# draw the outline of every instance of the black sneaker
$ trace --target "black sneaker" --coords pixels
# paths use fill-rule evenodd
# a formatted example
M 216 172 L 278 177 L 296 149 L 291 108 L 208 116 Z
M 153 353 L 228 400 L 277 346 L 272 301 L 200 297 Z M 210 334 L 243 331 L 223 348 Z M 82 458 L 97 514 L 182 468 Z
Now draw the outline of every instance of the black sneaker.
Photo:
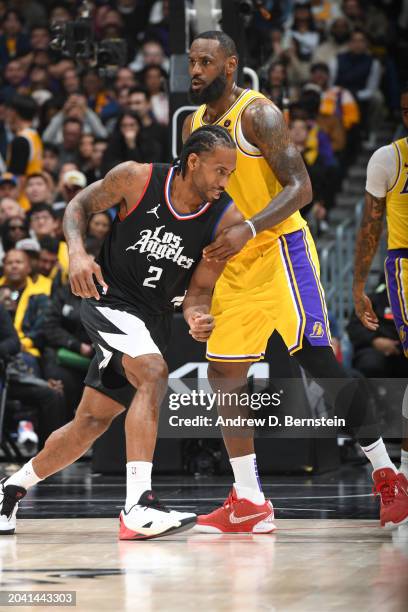
M 16 516 L 19 501 L 25 496 L 27 492 L 25 488 L 19 486 L 6 484 L 7 476 L 0 481 L 0 535 L 5 535 L 14 534 L 16 526 Z

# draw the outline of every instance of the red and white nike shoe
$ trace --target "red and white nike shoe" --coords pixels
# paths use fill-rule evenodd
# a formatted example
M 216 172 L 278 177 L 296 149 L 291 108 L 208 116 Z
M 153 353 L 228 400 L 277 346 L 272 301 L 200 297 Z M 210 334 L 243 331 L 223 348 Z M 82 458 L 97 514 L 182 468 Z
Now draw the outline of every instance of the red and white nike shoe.
M 374 482 L 374 486 L 373 490 L 376 495 L 379 494 L 381 498 L 380 507 L 380 516 L 381 526 L 388 528 L 395 528 L 403 524 L 408 522 L 408 481 L 404 474 L 400 473 L 395 473 L 393 469 L 389 468 L 382 468 L 374 471 L 372 476 Z
M 233 487 L 222 507 L 215 510 L 207 515 L 199 515 L 197 519 L 197 524 L 195 530 L 204 533 L 242 533 L 265 534 L 274 532 L 277 526 L 273 523 L 274 517 L 274 510 L 271 502 L 267 499 L 262 505 L 257 505 L 244 498 L 238 498 Z

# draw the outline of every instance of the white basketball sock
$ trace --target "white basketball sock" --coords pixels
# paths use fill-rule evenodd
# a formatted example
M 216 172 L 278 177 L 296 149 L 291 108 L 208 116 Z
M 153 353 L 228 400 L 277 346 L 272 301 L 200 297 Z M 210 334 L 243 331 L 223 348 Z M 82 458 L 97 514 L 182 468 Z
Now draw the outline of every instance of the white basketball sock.
M 126 500 L 125 509 L 127 513 L 132 506 L 136 505 L 144 492 L 152 489 L 151 481 L 152 463 L 141 461 L 133 461 L 127 463 L 126 468 L 127 477 L 126 484 Z
M 401 449 L 401 461 L 400 472 L 402 472 L 408 479 L 408 451 Z
M 264 503 L 265 499 L 259 478 L 255 454 L 252 454 L 244 456 L 231 458 L 230 461 L 233 471 L 235 480 L 234 487 L 238 498 L 245 498 L 255 504 L 260 505 Z
M 6 481 L 5 486 L 9 485 L 13 485 L 22 487 L 27 490 L 42 480 L 42 479 L 37 476 L 34 470 L 31 459 L 29 462 L 24 465 L 21 469 L 16 472 Z
M 396 472 L 398 471 L 396 467 L 389 457 L 387 450 L 381 437 L 376 442 L 366 447 L 361 447 L 369 461 L 370 461 L 374 470 L 385 468 L 391 468 Z

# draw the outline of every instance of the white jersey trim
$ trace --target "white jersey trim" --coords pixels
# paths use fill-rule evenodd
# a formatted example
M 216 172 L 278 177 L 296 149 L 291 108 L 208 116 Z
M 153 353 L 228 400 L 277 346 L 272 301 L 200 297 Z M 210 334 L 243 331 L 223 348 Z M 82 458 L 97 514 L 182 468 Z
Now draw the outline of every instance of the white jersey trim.
M 379 148 L 371 157 L 368 163 L 367 168 L 366 191 L 376 197 L 385 197 L 390 189 L 395 185 L 398 178 L 399 167 L 396 149 L 392 144 Z

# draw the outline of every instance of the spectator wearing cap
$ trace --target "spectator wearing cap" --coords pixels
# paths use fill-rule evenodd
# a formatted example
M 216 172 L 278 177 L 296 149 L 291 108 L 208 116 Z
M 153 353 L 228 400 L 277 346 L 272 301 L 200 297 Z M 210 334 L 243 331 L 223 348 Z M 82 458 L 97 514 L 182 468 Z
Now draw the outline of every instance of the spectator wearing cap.
M 17 176 L 19 185 L 19 202 L 24 209 L 29 209 L 29 203 L 27 198 L 24 193 L 27 176 L 34 173 L 38 173 L 42 171 L 42 160 L 43 148 L 41 139 L 38 133 L 32 126 L 33 121 L 37 111 L 37 104 L 27 96 L 15 95 L 10 101 L 8 105 L 8 121 L 10 128 L 15 136 L 11 144 L 8 165 L 8 171 Z
M 52 193 L 50 187 L 50 183 L 47 177 L 44 173 L 36 173 L 28 176 L 27 178 L 25 192 L 31 208 L 35 205 L 44 203 L 50 205 L 52 201 Z
M 30 260 L 31 270 L 30 276 L 34 286 L 39 292 L 49 296 L 51 294 L 52 284 L 52 280 L 40 272 L 40 263 L 39 261 L 41 248 L 39 242 L 33 238 L 26 238 L 18 241 L 15 245 L 16 249 L 22 250 L 27 253 Z
M 61 210 L 61 209 L 65 210 L 65 207 L 76 194 L 87 186 L 87 180 L 85 174 L 75 169 L 66 171 L 62 176 L 60 183 L 62 200 L 57 200 L 52 206 L 54 211 Z
M 30 230 L 33 236 L 41 243 L 42 239 L 47 238 L 54 238 L 56 234 L 57 221 L 55 212 L 50 205 L 42 204 L 36 204 L 31 210 L 29 214 Z M 67 246 L 65 242 L 57 240 L 58 244 L 57 252 L 58 264 L 59 264 L 51 274 L 52 281 L 57 274 L 59 270 L 61 270 L 62 280 L 65 283 L 68 277 L 68 269 L 69 267 Z
M 15 201 L 18 197 L 18 184 L 17 179 L 11 172 L 5 172 L 0 175 L 0 199 L 5 198 L 11 198 Z

